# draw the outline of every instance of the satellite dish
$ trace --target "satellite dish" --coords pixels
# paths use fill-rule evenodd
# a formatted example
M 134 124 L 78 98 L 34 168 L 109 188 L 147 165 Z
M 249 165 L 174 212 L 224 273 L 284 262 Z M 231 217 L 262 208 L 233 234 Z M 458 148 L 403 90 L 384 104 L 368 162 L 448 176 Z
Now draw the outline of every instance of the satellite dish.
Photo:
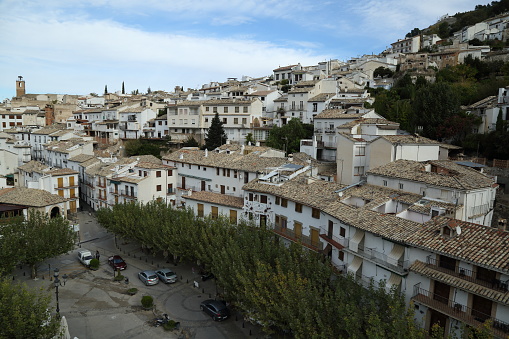
M 458 225 L 456 228 L 456 232 L 458 236 L 459 235 L 461 234 L 461 229 Z

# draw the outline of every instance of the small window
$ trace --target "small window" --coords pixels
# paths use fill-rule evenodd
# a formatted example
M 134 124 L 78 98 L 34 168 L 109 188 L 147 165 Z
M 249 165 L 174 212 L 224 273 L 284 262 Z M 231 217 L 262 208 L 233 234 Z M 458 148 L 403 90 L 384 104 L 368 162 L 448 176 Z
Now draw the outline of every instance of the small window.
M 280 200 L 281 202 L 281 198 L 276 196 L 275 199 L 275 203 L 276 205 L 280 205 L 281 204 Z
M 342 251 L 338 251 L 338 259 L 342 261 L 344 261 L 344 252 Z
M 312 208 L 312 217 L 318 219 L 320 218 L 320 210 L 316 208 Z
M 388 181 L 387 180 L 383 180 L 383 186 L 387 186 L 388 185 Z
M 156 191 L 162 191 L 162 185 L 157 185 L 156 187 Z
M 267 201 L 267 196 L 265 195 L 261 195 L 260 198 L 260 203 L 265 203 L 266 205 Z
M 161 177 L 161 171 L 156 171 L 156 177 Z
M 295 203 L 295 211 L 299 213 L 302 213 L 302 204 L 298 203 Z
M 401 182 L 399 185 L 399 189 L 402 190 L 403 190 L 404 186 Z
M 283 198 L 281 200 L 281 206 L 286 208 L 288 203 L 288 200 Z
M 249 201 L 253 201 L 254 200 L 253 193 L 249 193 L 248 198 Z
M 346 234 L 346 229 L 344 227 L 340 227 L 340 236 L 344 238 Z

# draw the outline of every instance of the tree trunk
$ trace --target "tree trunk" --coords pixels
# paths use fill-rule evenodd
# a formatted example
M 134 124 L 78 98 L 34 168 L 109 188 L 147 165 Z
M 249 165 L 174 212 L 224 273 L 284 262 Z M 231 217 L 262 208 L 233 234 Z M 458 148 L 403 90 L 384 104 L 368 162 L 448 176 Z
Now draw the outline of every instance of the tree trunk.
M 36 264 L 32 264 L 30 265 L 31 269 L 31 278 L 34 279 L 37 277 L 37 266 Z

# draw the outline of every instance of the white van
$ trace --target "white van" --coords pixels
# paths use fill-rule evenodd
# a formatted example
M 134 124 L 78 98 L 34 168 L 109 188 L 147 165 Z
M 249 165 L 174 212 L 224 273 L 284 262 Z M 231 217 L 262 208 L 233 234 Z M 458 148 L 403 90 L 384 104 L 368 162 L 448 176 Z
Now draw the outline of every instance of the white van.
M 89 250 L 80 250 L 78 253 L 78 258 L 80 262 L 84 265 L 88 267 L 90 265 L 90 261 L 94 258 Z

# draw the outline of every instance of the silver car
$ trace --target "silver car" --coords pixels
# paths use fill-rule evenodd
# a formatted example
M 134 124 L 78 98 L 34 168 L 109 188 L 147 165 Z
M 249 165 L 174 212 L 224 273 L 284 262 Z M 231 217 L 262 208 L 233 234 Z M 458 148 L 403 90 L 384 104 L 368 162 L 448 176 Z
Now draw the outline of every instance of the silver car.
M 175 283 L 177 280 L 177 275 L 171 269 L 165 268 L 161 268 L 163 269 L 160 269 L 155 272 L 157 275 L 160 281 L 161 281 L 168 284 L 169 283 Z
M 154 271 L 146 270 L 148 271 L 143 271 L 138 273 L 138 276 L 141 281 L 146 285 L 154 285 L 158 283 L 159 281 L 159 279 L 157 275 Z

